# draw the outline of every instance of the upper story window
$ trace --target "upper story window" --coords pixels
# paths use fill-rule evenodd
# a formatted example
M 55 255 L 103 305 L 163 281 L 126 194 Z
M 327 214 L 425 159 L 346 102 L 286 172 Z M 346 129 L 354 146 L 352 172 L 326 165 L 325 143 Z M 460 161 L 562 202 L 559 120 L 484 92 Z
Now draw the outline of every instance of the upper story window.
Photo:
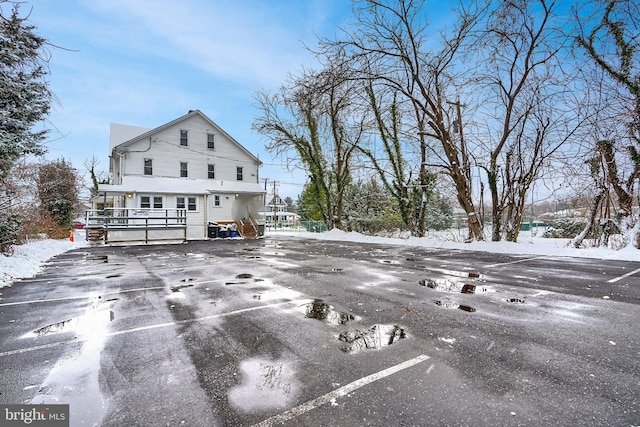
M 215 165 L 211 164 L 208 164 L 208 179 L 215 179 Z
M 180 177 L 188 177 L 188 163 L 186 162 L 180 162 Z
M 242 181 L 243 179 L 243 167 L 237 167 L 237 179 L 238 181 Z
M 188 146 L 188 131 L 186 130 L 180 130 L 180 145 L 183 146 Z
M 214 149 L 215 147 L 215 135 L 213 134 L 207 134 L 207 148 L 210 149 Z
M 220 195 L 214 195 L 214 206 L 220 206 Z
M 153 168 L 152 159 L 145 158 L 144 161 L 144 175 L 152 175 L 153 173 Z

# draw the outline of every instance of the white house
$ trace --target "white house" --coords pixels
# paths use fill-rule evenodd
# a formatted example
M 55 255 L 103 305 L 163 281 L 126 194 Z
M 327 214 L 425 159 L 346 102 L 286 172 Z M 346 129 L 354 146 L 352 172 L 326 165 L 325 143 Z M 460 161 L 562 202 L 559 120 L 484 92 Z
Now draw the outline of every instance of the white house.
M 99 198 L 110 211 L 94 213 L 101 216 L 108 234 L 120 233 L 121 240 L 142 240 L 132 237 L 136 231 L 139 237 L 143 231 L 147 240 L 149 231 L 160 232 L 157 238 L 170 238 L 172 229 L 181 229 L 185 239 L 202 239 L 211 235 L 210 223 L 216 223 L 221 227 L 230 226 L 246 237 L 255 237 L 262 232 L 264 225 L 258 222 L 260 210 L 264 207 L 266 192 L 259 183 L 260 160 L 234 139 L 199 110 L 191 110 L 186 115 L 153 129 L 111 123 L 110 132 L 110 168 L 113 184 L 98 186 Z
M 294 212 L 288 212 L 289 205 L 276 193 L 275 195 L 271 194 L 267 194 L 266 198 L 267 202 L 264 208 L 261 212 L 261 218 L 264 218 L 267 227 L 295 227 L 299 226 L 299 216 Z

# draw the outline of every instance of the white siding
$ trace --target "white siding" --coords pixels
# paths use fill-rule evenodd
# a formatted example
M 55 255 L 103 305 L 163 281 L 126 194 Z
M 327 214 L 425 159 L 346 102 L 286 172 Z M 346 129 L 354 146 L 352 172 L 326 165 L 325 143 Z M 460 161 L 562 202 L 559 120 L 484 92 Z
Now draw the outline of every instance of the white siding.
M 153 176 L 170 177 L 180 178 L 180 163 L 185 161 L 188 165 L 188 177 L 183 179 L 195 178 L 208 179 L 208 164 L 215 164 L 215 180 L 236 181 L 237 167 L 243 167 L 243 182 L 257 182 L 258 170 L 257 162 L 240 147 L 235 143 L 226 137 L 222 131 L 200 116 L 194 116 L 178 124 L 154 134 L 148 139 L 139 141 L 126 148 L 126 160 L 123 175 L 144 175 L 144 159 L 148 158 L 153 160 Z M 188 130 L 188 146 L 180 146 L 180 130 Z M 215 146 L 213 150 L 207 148 L 207 134 L 215 134 Z

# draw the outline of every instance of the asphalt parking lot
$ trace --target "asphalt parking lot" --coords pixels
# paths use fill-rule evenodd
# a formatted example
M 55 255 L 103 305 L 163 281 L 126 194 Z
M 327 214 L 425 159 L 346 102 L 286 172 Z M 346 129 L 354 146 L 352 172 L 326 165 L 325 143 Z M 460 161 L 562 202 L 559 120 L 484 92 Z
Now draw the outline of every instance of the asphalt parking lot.
M 640 425 L 640 262 L 522 256 L 271 237 L 257 241 L 227 240 L 165 245 L 78 248 L 52 259 L 41 274 L 0 290 L 0 403 L 69 403 L 72 425 L 187 425 L 192 426 L 351 425 Z

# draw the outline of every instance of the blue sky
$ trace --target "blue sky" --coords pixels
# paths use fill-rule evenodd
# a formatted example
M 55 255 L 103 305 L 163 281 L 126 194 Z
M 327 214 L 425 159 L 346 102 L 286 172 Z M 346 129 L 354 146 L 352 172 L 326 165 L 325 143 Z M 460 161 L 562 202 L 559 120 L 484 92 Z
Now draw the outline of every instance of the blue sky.
M 259 90 L 276 90 L 289 73 L 297 73 L 302 65 L 313 66 L 314 60 L 302 45 L 315 46 L 317 35 L 330 36 L 351 18 L 350 0 L 181 0 L 26 0 L 20 8 L 23 14 L 32 9 L 30 20 L 37 28 L 37 32 L 52 43 L 65 49 L 51 49 L 50 87 L 58 99 L 49 118 L 52 129 L 46 159 L 66 158 L 83 174 L 85 160 L 95 156 L 99 161 L 98 169 L 108 171 L 109 122 L 153 128 L 185 114 L 191 109 L 199 109 L 263 161 L 260 177 L 278 181 L 281 195 L 296 198 L 303 186 L 285 183 L 304 183 L 304 173 L 291 174 L 264 149 L 265 140 L 250 129 L 257 112 L 252 95 Z

